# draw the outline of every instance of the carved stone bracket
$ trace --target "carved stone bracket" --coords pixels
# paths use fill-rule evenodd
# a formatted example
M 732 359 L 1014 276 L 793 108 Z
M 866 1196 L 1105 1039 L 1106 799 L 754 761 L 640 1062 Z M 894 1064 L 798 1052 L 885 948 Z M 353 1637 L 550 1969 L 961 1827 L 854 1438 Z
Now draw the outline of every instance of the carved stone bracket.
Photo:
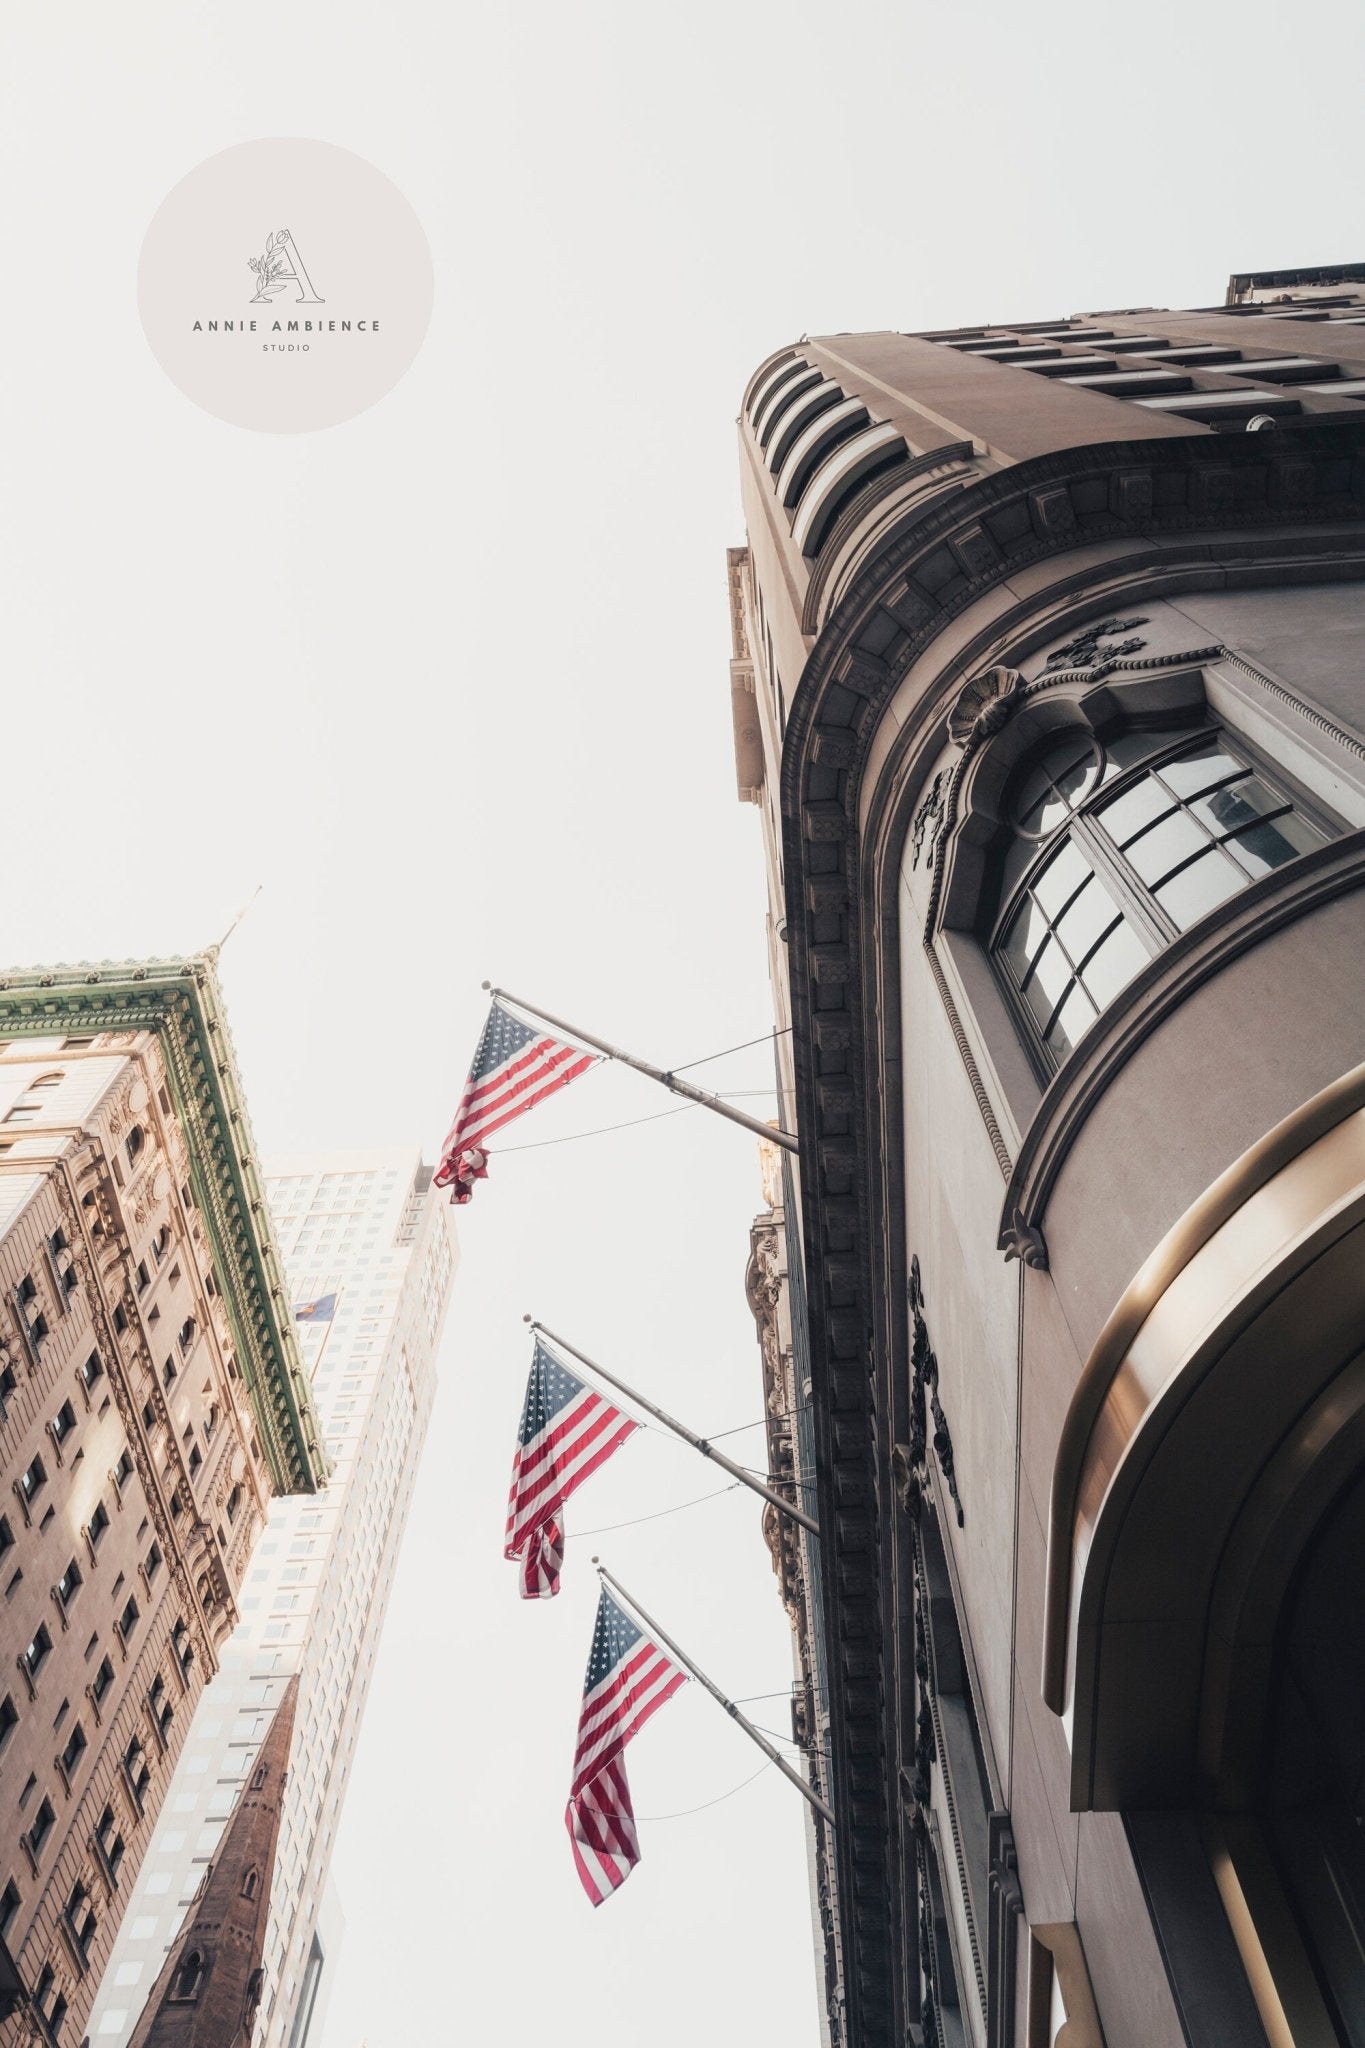
M 1025 1266 L 1039 1270 L 1046 1270 L 1048 1266 L 1048 1253 L 1042 1231 L 1038 1226 L 1027 1223 L 1020 1210 L 1016 1207 L 1011 1210 L 1008 1221 L 998 1239 L 998 1248 L 1003 1251 L 1006 1261 L 1018 1260 Z
M 938 1361 L 929 1340 L 918 1255 L 913 1256 L 907 1294 L 912 1317 L 912 1374 L 910 1412 L 911 1435 L 909 1444 L 893 1448 L 893 1469 L 902 1507 L 917 1518 L 927 1477 L 927 1460 L 930 1441 L 954 1507 L 959 1528 L 966 1520 L 958 1489 L 950 1427 L 940 1399 Z

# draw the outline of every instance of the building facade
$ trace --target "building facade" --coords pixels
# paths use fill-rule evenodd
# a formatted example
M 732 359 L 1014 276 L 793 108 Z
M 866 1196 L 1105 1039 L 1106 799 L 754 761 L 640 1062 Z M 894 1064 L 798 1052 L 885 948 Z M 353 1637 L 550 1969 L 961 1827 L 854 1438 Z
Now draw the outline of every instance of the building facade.
M 732 695 L 739 788 L 763 813 L 785 1118 L 801 1142 L 791 1193 L 807 1321 L 834 1830 L 831 1944 L 851 2043 L 1027 2048 L 1236 2048 L 1360 2040 L 1365 1933 L 1358 1621 L 1365 1455 L 1361 1346 L 1365 1237 L 1365 266 L 1236 276 L 1221 307 L 1143 309 L 934 333 L 805 338 L 762 365 L 745 396 L 739 439 L 748 545 L 731 553 Z
M 8 1655 L 0 1683 L 0 1945 L 6 1980 L 0 2042 L 77 2042 L 198 1702 L 238 1617 L 240 1588 L 273 1492 L 313 1493 L 327 1469 L 253 1161 L 250 1133 L 210 959 L 0 977 L 0 1580 Z
M 330 1859 L 436 1386 L 436 1357 L 458 1257 L 453 1214 L 414 1152 L 392 1150 L 282 1160 L 267 1178 L 268 1199 L 289 1282 L 304 1362 L 334 1468 L 327 1489 L 314 1499 L 274 1501 L 242 1591 L 241 1619 L 190 1729 L 184 1755 L 91 2017 L 92 2048 L 123 2048 L 217 1851 L 225 1824 L 287 1685 L 299 1680 L 293 1751 L 264 1942 L 257 2048 L 313 2048 L 336 1957 L 332 1930 L 340 1921 L 327 1896 Z

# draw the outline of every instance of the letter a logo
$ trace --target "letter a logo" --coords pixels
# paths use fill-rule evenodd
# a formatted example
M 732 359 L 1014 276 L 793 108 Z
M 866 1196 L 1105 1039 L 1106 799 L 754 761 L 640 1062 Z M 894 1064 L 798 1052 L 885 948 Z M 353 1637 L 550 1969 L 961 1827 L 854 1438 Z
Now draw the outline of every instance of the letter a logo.
M 255 274 L 257 288 L 249 303 L 270 304 L 270 295 L 286 290 L 291 283 L 297 285 L 296 303 L 322 304 L 326 302 L 316 294 L 297 243 L 286 228 L 268 235 L 264 256 L 248 258 L 249 267 Z

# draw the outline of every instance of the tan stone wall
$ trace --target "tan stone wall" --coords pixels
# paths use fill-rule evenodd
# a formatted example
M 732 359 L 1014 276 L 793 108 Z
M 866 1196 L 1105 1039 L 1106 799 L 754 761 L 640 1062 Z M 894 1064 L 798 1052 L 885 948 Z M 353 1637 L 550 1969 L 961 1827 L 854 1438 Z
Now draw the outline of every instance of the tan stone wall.
M 48 1965 L 56 1974 L 47 2003 L 67 1999 L 62 2039 L 78 2041 L 200 1692 L 217 1666 L 216 1649 L 236 1621 L 235 1595 L 263 1519 L 269 1487 L 197 1215 L 187 1198 L 190 1166 L 151 1033 L 102 1036 L 89 1047 L 14 1045 L 0 1055 L 0 1215 L 11 1212 L 0 1236 L 0 1344 L 14 1380 L 0 1425 L 0 1506 L 14 1539 L 0 1558 L 0 1700 L 11 1697 L 18 1719 L 0 1749 L 0 1889 L 11 1878 L 21 1896 L 6 1939 L 30 1990 Z M 98 1927 L 84 1955 L 64 1914 L 77 1883 L 88 1893 Z M 116 1874 L 95 1838 L 106 1805 L 125 1850 Z M 136 1736 L 150 1775 L 139 1804 L 123 1759 Z M 52 1645 L 32 1679 L 19 1659 L 42 1624 Z M 54 1822 L 36 1857 L 24 1838 L 45 1798 Z M 18 1482 L 37 1456 L 46 1475 L 28 1502 Z M 65 1605 L 55 1588 L 73 1559 L 83 1580 Z M 78 1723 L 87 1741 L 68 1772 L 60 1758 Z M 97 1704 L 93 1685 L 106 1657 L 113 1680 Z M 131 1597 L 139 1613 L 125 1640 L 117 1623 Z M 0 2028 L 0 2042 L 27 2038 L 25 2021 Z M 53 1426 L 68 1404 L 72 1421 L 64 1431 Z M 132 1467 L 116 1478 L 125 1449 Z

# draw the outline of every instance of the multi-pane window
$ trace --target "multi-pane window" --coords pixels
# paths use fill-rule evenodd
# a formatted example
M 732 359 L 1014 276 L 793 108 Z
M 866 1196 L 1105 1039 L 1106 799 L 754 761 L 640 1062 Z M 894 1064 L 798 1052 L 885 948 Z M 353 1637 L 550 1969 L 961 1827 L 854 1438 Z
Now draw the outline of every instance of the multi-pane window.
M 1324 843 L 1328 833 L 1267 779 L 1226 733 L 1206 730 L 1194 733 L 1127 731 L 1101 745 L 1089 732 L 1074 732 L 1055 742 L 1018 784 L 1011 809 L 1013 837 L 1007 851 L 992 950 L 1049 1068 L 1058 1066 L 1105 1007 L 1166 944 L 1253 881 Z

